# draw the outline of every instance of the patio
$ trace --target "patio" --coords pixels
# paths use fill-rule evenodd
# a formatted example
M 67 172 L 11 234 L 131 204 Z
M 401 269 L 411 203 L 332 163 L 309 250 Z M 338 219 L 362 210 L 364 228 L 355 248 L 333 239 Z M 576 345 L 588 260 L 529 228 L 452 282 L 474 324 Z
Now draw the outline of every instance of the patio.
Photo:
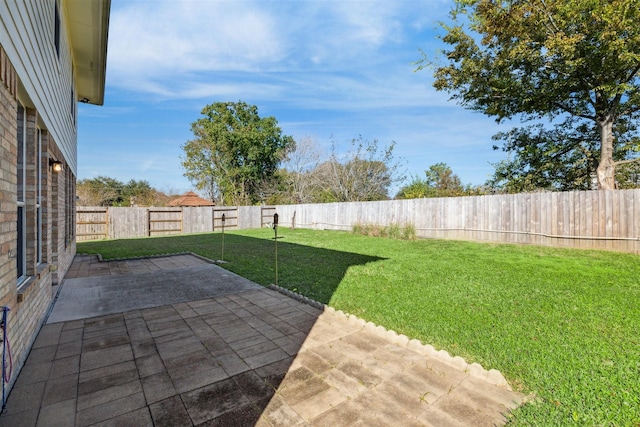
M 512 391 L 499 372 L 485 370 L 401 336 L 326 307 L 323 311 L 275 290 L 264 288 L 192 254 L 101 263 L 94 257 L 77 256 L 46 324 L 42 329 L 7 401 L 7 412 L 0 417 L 0 426 L 69 426 L 114 425 L 159 426 L 285 426 L 308 425 L 318 426 L 459 425 L 489 426 L 505 424 L 504 413 L 520 404 L 523 396 Z

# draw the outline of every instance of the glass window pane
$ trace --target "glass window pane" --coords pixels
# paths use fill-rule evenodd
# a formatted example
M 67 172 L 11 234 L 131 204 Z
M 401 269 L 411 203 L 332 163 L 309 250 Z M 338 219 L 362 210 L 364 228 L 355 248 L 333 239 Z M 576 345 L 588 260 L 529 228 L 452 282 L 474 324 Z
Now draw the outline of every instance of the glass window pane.
M 18 103 L 17 122 L 17 202 L 25 202 L 25 186 L 24 188 L 25 180 L 25 111 L 23 106 Z
M 16 258 L 17 262 L 17 276 L 19 281 L 25 276 L 26 272 L 26 268 L 25 237 L 25 207 L 19 206 L 17 211 L 18 215 L 17 222 L 17 231 L 18 237 Z

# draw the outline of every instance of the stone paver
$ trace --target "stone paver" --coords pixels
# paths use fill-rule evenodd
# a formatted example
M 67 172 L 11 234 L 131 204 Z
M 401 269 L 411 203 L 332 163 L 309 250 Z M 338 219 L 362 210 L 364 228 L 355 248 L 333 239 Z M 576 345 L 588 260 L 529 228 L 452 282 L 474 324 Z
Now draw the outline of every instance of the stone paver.
M 317 309 L 276 291 L 257 286 L 250 286 L 191 301 L 181 301 L 95 317 L 48 323 L 43 327 L 10 394 L 6 413 L 0 416 L 0 426 L 108 425 L 173 426 L 203 425 L 218 426 L 437 426 L 444 425 L 489 426 L 505 424 L 505 414 L 522 402 L 522 395 L 512 391 L 498 371 L 488 371 L 457 358 L 329 308 Z M 112 277 L 121 274 L 143 276 L 165 267 L 169 269 L 197 268 L 203 261 L 180 255 L 181 260 L 135 260 L 133 266 L 122 260 L 105 269 L 92 266 L 96 262 L 79 257 L 73 267 L 78 281 L 82 271 Z

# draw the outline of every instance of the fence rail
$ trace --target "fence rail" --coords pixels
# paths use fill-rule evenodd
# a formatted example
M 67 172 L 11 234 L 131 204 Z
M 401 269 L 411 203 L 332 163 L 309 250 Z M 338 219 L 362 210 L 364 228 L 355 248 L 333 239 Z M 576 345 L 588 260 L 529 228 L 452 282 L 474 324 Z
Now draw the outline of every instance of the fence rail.
M 270 225 L 274 213 L 278 213 L 280 227 L 344 230 L 351 230 L 355 224 L 412 225 L 418 237 L 516 243 L 640 253 L 640 189 L 633 190 L 558 192 L 464 197 L 296 205 L 181 208 L 181 233 L 211 232 L 219 229 L 223 212 L 226 218 L 225 227 L 254 228 Z M 148 209 L 172 211 L 176 208 L 88 208 L 78 207 L 78 241 L 105 237 L 114 238 L 140 237 L 149 235 Z M 105 218 L 104 226 L 92 222 L 99 222 L 98 218 Z

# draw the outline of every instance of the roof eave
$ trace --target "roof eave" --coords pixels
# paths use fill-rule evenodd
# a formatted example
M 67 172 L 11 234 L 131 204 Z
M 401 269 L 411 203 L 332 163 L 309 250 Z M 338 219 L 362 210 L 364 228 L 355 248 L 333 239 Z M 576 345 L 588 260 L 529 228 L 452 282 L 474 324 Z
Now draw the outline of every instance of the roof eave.
M 79 101 L 97 105 L 103 105 L 105 89 L 109 19 L 111 0 L 67 0 L 65 3 L 69 34 L 75 70 L 77 97 Z

